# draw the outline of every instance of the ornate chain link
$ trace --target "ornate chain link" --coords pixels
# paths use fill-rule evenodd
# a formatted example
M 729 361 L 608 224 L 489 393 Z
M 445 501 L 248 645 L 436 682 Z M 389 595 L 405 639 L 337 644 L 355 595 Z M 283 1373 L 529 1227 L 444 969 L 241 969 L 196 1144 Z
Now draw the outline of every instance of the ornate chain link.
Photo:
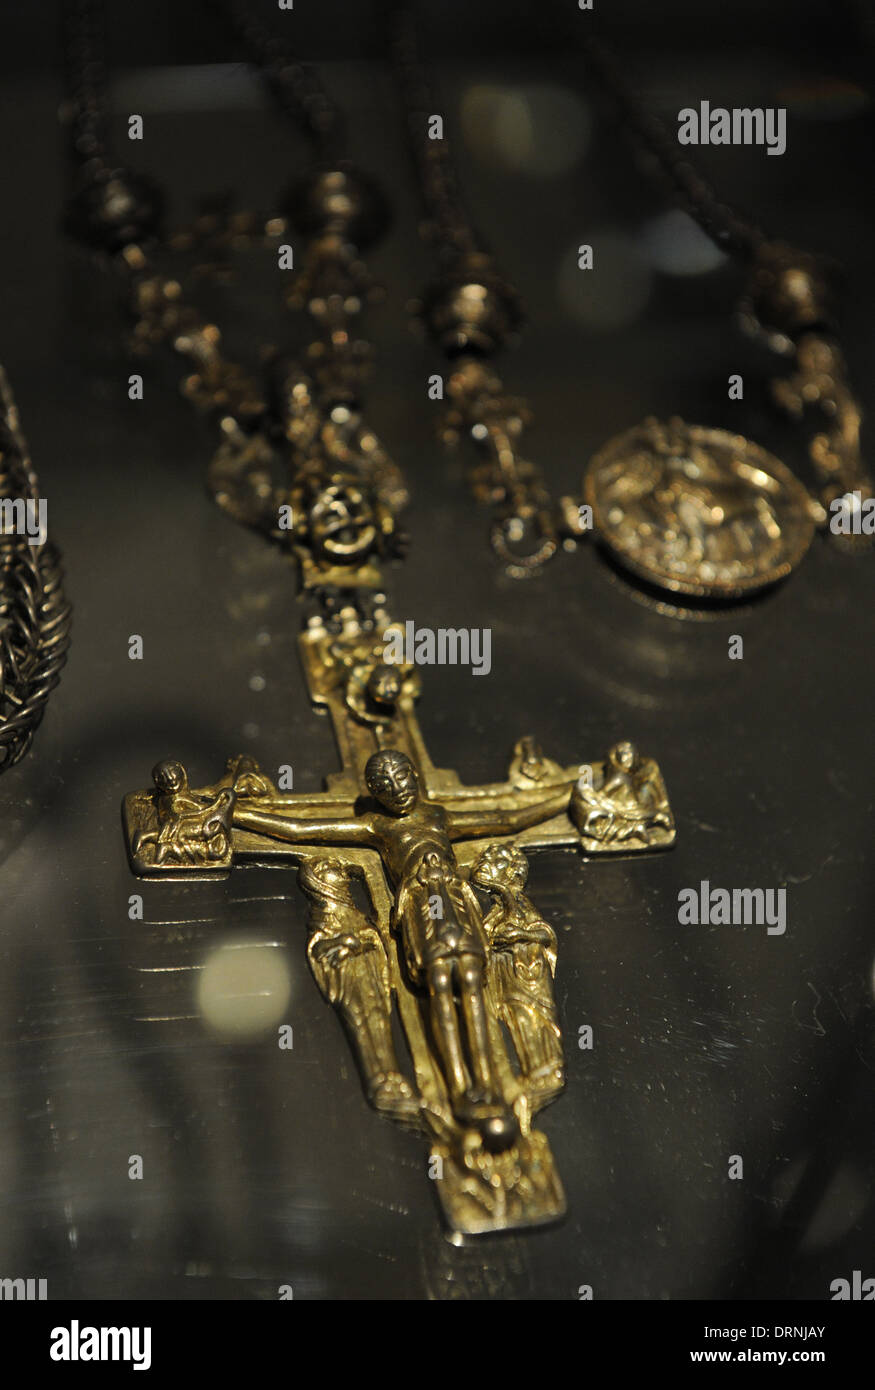
M 58 683 L 70 640 L 71 608 L 64 594 L 59 552 L 49 541 L 34 546 L 26 535 L 8 529 L 0 530 L 0 773 L 15 764 L 25 755 L 44 714 L 49 695 Z M 0 367 L 0 498 L 6 503 L 39 506 L 38 484 L 18 421 L 18 414 L 5 372 Z

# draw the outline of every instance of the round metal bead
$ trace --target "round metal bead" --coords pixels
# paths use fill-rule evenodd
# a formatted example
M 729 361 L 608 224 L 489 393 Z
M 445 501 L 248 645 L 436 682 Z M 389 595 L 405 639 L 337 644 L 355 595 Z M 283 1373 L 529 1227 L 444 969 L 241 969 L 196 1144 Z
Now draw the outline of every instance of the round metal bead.
M 750 304 L 757 319 L 766 329 L 776 329 L 792 336 L 806 329 L 829 322 L 831 318 L 831 298 L 829 286 L 820 268 L 812 256 L 778 244 L 761 252 L 749 291 Z
M 163 196 L 158 186 L 148 179 L 124 170 L 115 170 L 79 189 L 68 202 L 65 215 L 66 227 L 71 235 L 88 246 L 109 253 L 118 252 L 128 245 L 147 240 L 159 231 L 163 212 Z
M 374 182 L 358 172 L 346 167 L 318 171 L 292 186 L 282 200 L 280 210 L 305 236 L 314 237 L 330 233 L 338 234 L 362 250 L 376 242 L 385 231 L 389 222 L 388 204 L 379 188 Z
M 442 279 L 427 297 L 422 309 L 422 316 L 430 332 L 448 355 L 472 354 L 489 355 L 497 351 L 520 323 L 521 313 L 516 295 L 509 287 L 492 275 L 466 273 L 463 268 Z

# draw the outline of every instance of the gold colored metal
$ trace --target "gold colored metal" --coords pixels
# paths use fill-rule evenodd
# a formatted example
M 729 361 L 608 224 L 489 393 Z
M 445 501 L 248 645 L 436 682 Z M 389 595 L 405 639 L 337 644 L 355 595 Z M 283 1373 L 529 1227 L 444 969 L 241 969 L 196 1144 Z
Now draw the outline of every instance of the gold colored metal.
M 130 299 L 131 311 L 135 321 L 130 340 L 132 351 L 145 355 L 162 343 L 169 342 L 180 355 L 188 359 L 194 371 L 181 382 L 182 393 L 201 411 L 232 412 L 241 419 L 253 419 L 262 415 L 266 407 L 260 387 L 243 367 L 229 360 L 221 349 L 221 332 L 184 299 L 181 283 L 152 270 L 140 248 L 132 245 L 124 249 L 123 260 L 133 275 Z
M 584 480 L 585 501 L 592 507 L 594 528 L 622 565 L 646 581 L 672 592 L 709 599 L 735 599 L 781 580 L 795 568 L 804 556 L 823 512 L 788 468 L 770 453 L 737 433 L 689 425 L 677 417 L 665 424 L 651 418 L 610 441 L 591 461 Z
M 577 528 L 569 529 L 564 511 L 559 513 L 545 487 L 540 470 L 521 455 L 520 440 L 533 415 L 526 399 L 508 395 L 497 372 L 481 359 L 464 356 L 457 363 L 447 382 L 448 407 L 441 433 L 442 443 L 454 448 L 465 435 L 475 443 L 477 451 L 467 469 L 469 488 L 474 498 L 497 509 L 490 535 L 492 546 L 510 577 L 525 577 L 538 571 L 555 553 L 566 535 L 583 533 Z M 576 519 L 577 508 L 570 513 Z
M 349 607 L 336 631 L 315 617 L 300 638 L 299 649 L 313 703 L 331 716 L 342 765 L 318 794 L 281 793 L 248 757 L 231 759 L 218 783 L 192 791 L 183 765 L 170 759 L 153 769 L 153 787 L 125 798 L 124 819 L 132 868 L 143 877 L 203 878 L 226 873 L 236 864 L 295 865 L 310 903 L 308 958 L 314 977 L 351 1037 L 369 1101 L 378 1111 L 427 1138 L 439 1198 L 450 1227 L 467 1234 L 537 1225 L 562 1215 L 565 1200 L 546 1137 L 531 1126 L 536 1113 L 563 1090 L 565 1070 L 553 985 L 557 938 L 525 893 L 530 849 L 572 844 L 588 855 L 668 848 L 676 836 L 660 769 L 625 742 L 596 764 L 565 767 L 543 756 L 531 737 L 518 741 L 504 782 L 471 787 L 431 762 L 414 709 L 421 683 L 415 667 L 386 663 L 387 644 L 396 629 L 381 609 L 370 627 Z M 392 1018 L 396 1009 L 412 1064 L 412 1076 L 405 1075 L 393 1041 Z M 363 913 L 351 889 L 355 880 L 365 885 L 370 909 Z
M 342 441 L 330 433 L 338 427 L 317 410 L 317 440 L 308 440 L 301 446 L 290 440 L 275 442 L 262 433 L 248 434 L 229 416 L 222 421 L 224 439 L 209 465 L 208 481 L 215 500 L 234 520 L 257 528 L 292 548 L 299 563 L 302 587 L 307 590 L 344 589 L 375 592 L 382 587 L 380 560 L 403 553 L 405 538 L 399 529 L 397 507 L 403 486 L 394 465 L 384 461 L 376 441 L 369 454 L 365 447 L 347 464 L 335 461 L 352 453 L 347 438 Z M 335 409 L 352 415 L 346 406 Z M 298 378 L 304 390 L 306 377 Z M 285 512 L 289 521 L 282 527 Z
M 797 420 L 802 420 L 807 409 L 817 409 L 826 419 L 826 428 L 812 435 L 807 449 L 817 478 L 817 498 L 812 504 L 819 523 L 825 525 L 831 502 L 849 494 L 857 494 L 859 504 L 873 496 L 873 480 L 862 459 L 860 435 L 862 412 L 850 384 L 844 358 L 836 338 L 832 299 L 827 274 L 816 258 L 787 244 L 766 242 L 758 249 L 744 296 L 739 304 L 739 320 L 743 330 L 782 356 L 795 359 L 791 376 L 772 378 L 770 385 L 774 400 Z M 835 538 L 840 545 L 852 548 L 871 545 L 871 538 L 838 533 Z
M 872 496 L 873 484 L 862 460 L 860 437 L 862 416 L 860 408 L 848 384 L 843 356 L 835 343 L 819 334 L 807 333 L 799 341 L 796 348 L 796 370 L 790 377 L 774 379 L 771 384 L 775 400 L 797 419 L 801 419 L 806 408 L 816 406 L 827 418 L 827 428 L 813 436 L 809 444 L 809 453 L 819 480 L 819 490 L 824 512 L 836 498 L 858 491 L 863 499 Z
M 218 417 L 223 437 L 209 467 L 208 484 L 218 505 L 237 522 L 257 528 L 293 550 L 300 564 L 303 587 L 324 594 L 352 589 L 373 594 L 381 588 L 380 561 L 401 556 L 407 543 L 398 521 L 408 496 L 403 476 L 363 417 L 357 399 L 369 367 L 370 350 L 353 331 L 353 321 L 372 289 L 364 269 L 338 237 L 323 237 L 308 249 L 301 281 L 293 293 L 303 296 L 317 331 L 306 352 L 306 365 L 274 355 L 269 364 L 268 390 L 262 390 L 247 371 L 224 354 L 220 331 L 186 300 L 181 283 L 154 271 L 139 246 L 127 245 L 122 258 L 131 274 L 132 346 L 144 354 L 166 341 L 195 368 L 181 383 L 182 392 L 198 409 Z

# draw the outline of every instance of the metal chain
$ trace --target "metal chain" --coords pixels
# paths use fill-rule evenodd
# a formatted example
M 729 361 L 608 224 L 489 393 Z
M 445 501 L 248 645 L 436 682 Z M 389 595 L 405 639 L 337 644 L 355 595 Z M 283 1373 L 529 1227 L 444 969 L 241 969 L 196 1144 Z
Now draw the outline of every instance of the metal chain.
M 286 43 L 258 20 L 240 0 L 207 0 L 210 7 L 222 15 L 249 53 L 251 60 L 258 68 L 279 106 L 312 140 L 321 158 L 329 163 L 335 161 L 345 141 L 345 122 L 341 111 L 330 98 L 315 69 L 297 60 L 290 51 Z
M 208 4 L 222 16 L 244 44 L 263 73 L 279 105 L 287 112 L 328 159 L 343 137 L 343 117 L 338 107 L 331 101 L 314 68 L 294 60 L 283 43 L 238 0 L 207 0 Z M 78 160 L 90 162 L 95 175 L 109 168 L 106 125 L 107 87 L 105 52 L 106 29 L 104 0 L 65 0 L 63 38 L 69 97 L 72 109 L 71 146 Z
M 689 214 L 718 247 L 748 268 L 748 283 L 737 312 L 741 326 L 776 351 L 794 359 L 794 375 L 769 383 L 777 405 L 798 419 L 810 406 L 821 410 L 825 428 L 809 438 L 808 452 L 818 480 L 818 504 L 824 511 L 841 496 L 872 493 L 872 483 L 860 452 L 860 413 L 835 336 L 831 291 L 826 267 L 820 259 L 777 240 L 727 205 L 695 170 L 661 120 L 646 109 L 616 62 L 599 40 L 586 33 L 576 39 L 596 79 L 615 101 L 631 134 L 652 159 Z M 464 207 L 446 139 L 427 139 L 426 117 L 435 107 L 418 51 L 413 6 L 406 0 L 387 0 L 397 80 L 410 125 L 410 144 L 429 221 L 425 230 L 448 272 L 425 294 L 422 317 L 450 356 L 493 354 L 515 326 L 512 289 L 498 279 L 491 258 L 483 252 Z M 486 462 L 468 470 L 473 495 L 499 507 L 491 543 L 512 575 L 535 572 L 562 544 L 573 545 L 583 532 L 580 511 L 571 497 L 552 502 L 536 469 L 519 457 L 517 440 L 529 408 L 504 396 L 500 379 L 471 359 L 450 378 L 451 413 L 442 433 L 449 443 L 468 432 L 479 445 Z M 513 541 L 524 541 L 526 554 L 513 556 Z
M 656 161 L 663 177 L 679 196 L 683 207 L 720 249 L 746 262 L 753 261 L 761 249 L 770 239 L 762 229 L 721 201 L 713 188 L 700 176 L 681 150 L 676 139 L 659 117 L 645 107 L 613 56 L 597 38 L 587 34 L 579 37 L 577 41 L 591 70 L 601 85 L 616 102 L 623 119 L 635 138 Z
M 83 182 L 100 177 L 108 170 L 106 111 L 105 29 L 102 0 L 66 0 L 63 12 L 63 43 L 67 76 L 68 99 L 66 115 L 69 128 L 70 150 L 79 167 Z
M 231 217 L 225 230 L 220 211 L 188 237 L 165 240 L 160 235 L 161 194 L 153 185 L 126 169 L 110 169 L 106 159 L 100 177 L 82 179 L 82 151 L 73 149 L 81 168 L 65 216 L 69 234 L 98 253 L 101 263 L 120 270 L 128 277 L 134 351 L 146 352 L 166 341 L 193 368 L 180 384 L 185 397 L 219 422 L 223 439 L 207 474 L 214 500 L 237 522 L 253 526 L 290 549 L 298 559 L 304 587 L 332 624 L 350 603 L 364 615 L 382 600 L 378 561 L 400 557 L 406 543 L 397 518 L 407 499 L 402 477 L 362 418 L 358 395 L 369 365 L 369 347 L 351 330 L 373 289 L 355 246 L 377 239 L 384 223 L 384 204 L 371 183 L 342 163 L 319 169 L 296 184 L 286 199 L 307 243 L 285 301 L 292 310 L 306 309 L 316 333 L 299 361 L 273 354 L 263 391 L 244 368 L 225 357 L 219 329 L 191 305 L 178 278 L 159 272 L 151 257 L 151 245 L 222 249 L 255 239 Z M 239 26 L 270 89 L 281 96 L 287 115 L 304 120 L 322 155 L 333 149 L 340 130 L 339 114 L 323 95 L 315 75 L 289 59 L 279 44 L 235 5 L 216 2 Z M 106 84 L 83 85 L 82 68 L 89 72 L 102 40 L 100 0 L 68 0 L 68 77 L 74 104 L 82 102 L 94 131 L 105 129 Z M 276 219 L 264 229 L 273 239 L 280 230 Z
M 645 108 L 613 57 L 595 37 L 586 33 L 577 40 L 597 80 L 612 95 L 634 137 L 655 160 L 663 178 L 673 187 L 686 211 L 717 246 L 746 267 L 749 279 L 738 307 L 738 321 L 745 332 L 794 362 L 790 377 L 772 377 L 769 388 L 776 404 L 795 420 L 802 420 L 807 410 L 819 409 L 824 427 L 809 437 L 808 455 L 817 480 L 817 507 L 824 525 L 831 505 L 839 499 L 856 499 L 854 505 L 873 495 L 873 481 L 862 456 L 860 441 L 861 411 L 848 379 L 847 369 L 838 341 L 829 270 L 825 260 L 776 239 L 723 203 L 680 151 L 676 140 L 659 118 Z M 861 548 L 858 537 L 839 541 L 847 549 Z
M 439 256 L 444 259 L 486 252 L 466 212 L 446 130 L 440 140 L 430 140 L 427 135 L 428 117 L 437 110 L 426 71 L 419 57 L 416 26 L 411 9 L 388 0 L 385 6 L 397 83 L 406 117 L 409 145 L 423 202 L 429 219 L 421 228 L 424 238 L 434 244 Z
M 49 696 L 58 683 L 70 640 L 72 610 L 64 594 L 59 551 L 49 542 L 33 546 L 24 533 L 5 531 L 0 534 L 0 773 L 15 764 L 25 755 L 44 714 Z M 19 424 L 17 411 L 7 376 L 0 366 L 0 499 L 39 505 L 38 485 Z
M 443 442 L 452 445 L 469 438 L 476 451 L 466 471 L 471 495 L 495 509 L 489 539 L 507 574 L 518 579 L 533 576 L 564 546 L 571 547 L 585 534 L 579 507 L 571 498 L 552 499 L 539 469 L 521 454 L 521 437 L 533 414 L 526 400 L 507 394 L 500 376 L 484 361 L 495 355 L 521 325 L 522 313 L 517 292 L 499 273 L 466 212 L 446 130 L 436 139 L 429 138 L 428 121 L 437 110 L 425 67 L 420 57 L 417 26 L 411 5 L 387 0 L 385 10 L 397 85 L 407 121 L 410 148 L 428 221 L 422 226 L 423 237 L 433 246 L 441 269 L 422 297 L 421 315 L 429 331 L 454 365 L 447 383 L 448 410 L 440 431 Z

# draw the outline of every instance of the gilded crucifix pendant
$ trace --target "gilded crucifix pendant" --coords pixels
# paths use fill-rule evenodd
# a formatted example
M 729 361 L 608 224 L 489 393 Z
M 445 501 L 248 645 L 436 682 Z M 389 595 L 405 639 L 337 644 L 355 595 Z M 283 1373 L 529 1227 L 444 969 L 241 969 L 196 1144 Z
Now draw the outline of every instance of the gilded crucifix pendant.
M 564 1088 L 564 1058 L 553 988 L 557 939 L 526 894 L 529 849 L 575 844 L 587 855 L 668 848 L 676 834 L 660 769 L 628 743 L 618 744 L 603 762 L 563 767 L 543 756 L 531 737 L 517 742 L 505 782 L 470 787 L 429 759 L 414 709 L 421 685 L 415 667 L 387 663 L 387 646 L 394 629 L 383 612 L 371 628 L 349 609 L 336 632 L 315 618 L 299 640 L 311 700 L 331 716 L 343 767 L 314 796 L 280 792 L 249 757 L 232 758 L 216 784 L 194 791 L 180 762 L 165 760 L 153 770 L 153 787 L 125 798 L 124 817 L 131 866 L 141 877 L 225 875 L 235 864 L 294 865 L 311 903 L 307 955 L 313 975 L 350 1035 L 369 1101 L 378 1111 L 424 1136 L 430 1144 L 430 1167 L 447 1221 L 458 1232 L 470 1234 L 541 1224 L 561 1216 L 566 1204 L 546 1136 L 531 1126 L 535 1115 Z M 402 1064 L 393 1039 L 392 1010 L 397 1010 L 410 1059 Z M 371 912 L 363 913 L 352 890 L 355 879 L 365 884 Z

